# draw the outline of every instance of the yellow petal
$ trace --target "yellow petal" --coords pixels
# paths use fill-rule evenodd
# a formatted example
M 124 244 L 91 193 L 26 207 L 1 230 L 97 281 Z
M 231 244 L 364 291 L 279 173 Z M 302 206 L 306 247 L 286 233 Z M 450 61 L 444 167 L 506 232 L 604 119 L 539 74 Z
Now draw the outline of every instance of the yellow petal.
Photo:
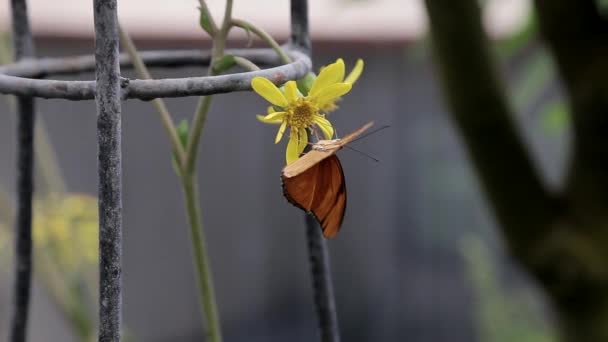
M 339 82 L 343 82 L 345 71 L 344 61 L 342 59 L 338 59 L 336 62 L 322 69 L 312 86 L 312 87 L 309 93 L 310 96 L 315 96 L 325 88 Z
M 281 91 L 269 80 L 265 78 L 261 77 L 256 77 L 252 80 L 251 84 L 254 91 L 274 105 L 281 107 L 286 107 L 288 103 L 287 100 Z
M 325 118 L 321 116 L 315 116 L 314 120 L 318 127 L 320 128 L 324 135 L 327 140 L 331 139 L 334 135 L 334 129 L 330 122 Z
M 303 152 L 306 147 L 308 143 L 308 137 L 307 130 L 305 129 L 300 129 L 299 134 L 298 145 L 298 156 Z
M 267 109 L 267 114 L 270 114 L 275 112 L 275 110 L 273 106 L 268 106 Z
M 348 76 L 346 78 L 343 83 L 348 83 L 353 84 L 357 81 L 360 76 L 362 72 L 364 67 L 364 63 L 362 59 L 358 59 L 355 66 Z
M 317 94 L 316 99 L 317 106 L 320 108 L 324 108 L 329 102 L 334 100 L 342 96 L 350 91 L 352 87 L 352 84 L 346 83 L 336 83 L 325 88 Z
M 299 150 L 298 152 L 299 145 L 298 140 L 299 142 L 298 133 L 296 130 L 292 130 L 289 141 L 286 151 L 286 160 L 287 164 L 289 164 L 298 159 L 299 155 Z
M 273 124 L 278 124 L 282 123 L 284 118 L 286 114 L 286 112 L 274 112 L 265 116 L 259 115 L 256 116 L 258 120 L 264 123 Z
M 284 133 L 286 129 L 287 124 L 287 120 L 283 120 L 283 121 L 279 129 L 275 138 L 275 144 L 279 142 L 284 134 Z
M 290 81 L 285 84 L 285 95 L 289 103 L 296 101 L 298 98 L 298 94 L 297 85 L 295 81 Z

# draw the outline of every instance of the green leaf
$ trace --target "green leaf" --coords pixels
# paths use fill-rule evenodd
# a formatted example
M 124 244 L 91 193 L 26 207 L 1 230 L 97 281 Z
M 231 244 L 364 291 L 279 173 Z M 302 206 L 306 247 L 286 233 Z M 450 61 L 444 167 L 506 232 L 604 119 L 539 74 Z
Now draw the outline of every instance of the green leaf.
M 189 129 L 189 125 L 188 121 L 184 119 L 180 122 L 176 128 L 176 132 L 178 136 L 180 144 L 186 149 L 188 143 Z M 177 175 L 180 175 L 182 170 L 179 159 L 178 161 L 177 155 L 173 151 L 172 164 L 173 168 Z
M 301 79 L 297 81 L 297 86 L 299 91 L 305 96 L 307 96 L 314 83 L 316 79 L 316 75 L 315 74 L 311 72 Z
M 189 125 L 188 121 L 184 119 L 179 124 L 176 129 L 180 142 L 184 148 L 186 148 L 188 140 L 189 130 Z
M 220 59 L 215 62 L 213 66 L 214 71 L 219 74 L 229 69 L 235 65 L 237 64 L 233 55 L 225 55 Z
M 200 7 L 198 7 L 200 14 L 199 25 L 200 23 L 201 28 L 206 31 L 209 35 L 213 35 L 213 29 L 211 23 L 211 19 L 209 16 L 209 14 Z
M 524 112 L 542 96 L 542 94 L 554 80 L 555 72 L 550 55 L 544 50 L 536 50 L 526 63 L 522 66 L 522 70 L 519 75 L 512 90 L 515 106 L 520 112 Z

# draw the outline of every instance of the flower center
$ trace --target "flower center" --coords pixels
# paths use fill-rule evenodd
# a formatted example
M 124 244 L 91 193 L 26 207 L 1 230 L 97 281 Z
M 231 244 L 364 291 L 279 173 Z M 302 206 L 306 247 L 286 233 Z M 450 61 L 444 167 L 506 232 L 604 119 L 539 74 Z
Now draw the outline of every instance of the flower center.
M 318 108 L 306 98 L 300 98 L 291 103 L 287 109 L 287 116 L 288 124 L 292 127 L 297 129 L 301 129 L 306 128 L 312 125 L 314 121 L 314 115 L 318 113 Z

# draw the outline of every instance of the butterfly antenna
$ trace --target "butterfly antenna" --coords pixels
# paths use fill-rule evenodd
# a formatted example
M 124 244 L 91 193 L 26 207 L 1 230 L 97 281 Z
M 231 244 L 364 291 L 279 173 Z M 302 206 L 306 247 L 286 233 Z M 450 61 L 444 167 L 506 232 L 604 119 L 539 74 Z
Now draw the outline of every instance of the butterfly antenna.
M 370 159 L 377 163 L 381 162 L 380 161 L 380 160 L 366 153 L 352 147 L 347 145 L 343 146 L 348 149 L 354 151 Z
M 378 128 L 360 136 L 352 140 L 351 143 L 362 139 L 367 137 L 380 131 L 390 127 L 390 125 L 385 125 Z

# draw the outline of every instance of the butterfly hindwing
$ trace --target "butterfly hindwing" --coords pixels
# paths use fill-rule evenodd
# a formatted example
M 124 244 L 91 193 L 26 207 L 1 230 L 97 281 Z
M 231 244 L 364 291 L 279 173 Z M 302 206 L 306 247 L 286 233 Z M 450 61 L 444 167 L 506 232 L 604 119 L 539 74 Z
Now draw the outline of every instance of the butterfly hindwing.
M 313 213 L 320 223 L 322 227 L 324 236 L 330 238 L 336 235 L 340 228 L 343 220 L 346 207 L 346 185 L 342 166 L 336 155 L 326 159 L 320 163 L 320 173 L 323 184 L 323 191 L 317 191 L 315 205 L 313 209 Z
M 314 189 L 317 187 L 317 175 L 319 171 L 319 164 L 316 164 L 297 176 L 289 178 L 282 176 L 283 186 L 283 193 L 290 203 L 307 212 L 311 212 L 315 193 Z
M 334 154 L 318 163 L 299 175 L 290 178 L 282 177 L 284 194 L 290 203 L 308 212 L 313 214 L 321 226 L 325 237 L 330 238 L 336 235 L 340 227 L 344 217 L 346 202 L 346 188 L 343 171 L 339 159 Z

